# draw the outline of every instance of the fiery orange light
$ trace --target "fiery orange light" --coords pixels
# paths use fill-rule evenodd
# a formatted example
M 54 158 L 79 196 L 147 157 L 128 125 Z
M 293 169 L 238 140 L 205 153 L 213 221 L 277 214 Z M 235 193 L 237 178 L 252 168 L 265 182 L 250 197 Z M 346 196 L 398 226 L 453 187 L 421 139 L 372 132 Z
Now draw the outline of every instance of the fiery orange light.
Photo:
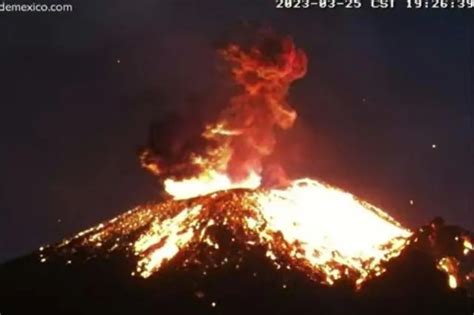
M 280 256 L 289 256 L 295 262 L 293 267 L 304 265 L 323 276 L 323 282 L 330 284 L 351 271 L 358 285 L 371 275 L 383 272 L 381 263 L 399 254 L 411 232 L 404 228 L 377 208 L 356 199 L 352 195 L 310 179 L 294 180 L 287 188 L 258 190 L 241 201 L 254 203 L 245 214 L 241 211 L 232 215 L 240 215 L 241 219 L 238 224 L 243 224 L 248 234 L 244 241 L 248 244 L 264 244 L 268 247 L 267 256 L 276 262 Z M 235 188 L 257 189 L 261 185 L 262 158 L 272 153 L 275 142 L 273 131 L 274 126 L 286 129 L 292 126 L 297 114 L 287 103 L 286 98 L 290 84 L 305 74 L 307 61 L 305 53 L 296 47 L 289 38 L 280 39 L 267 32 L 256 46 L 246 49 L 233 44 L 219 51 L 230 64 L 235 83 L 243 87 L 242 92 L 231 100 L 228 108 L 222 112 L 217 122 L 208 125 L 202 135 L 207 140 L 218 145 L 210 147 L 204 154 L 192 154 L 189 162 L 201 170 L 192 176 L 183 178 L 165 178 L 164 183 L 165 190 L 175 199 L 186 199 Z M 207 237 L 206 229 L 217 222 L 213 220 L 202 222 L 203 203 L 183 209 L 174 217 L 155 224 L 134 246 L 135 253 L 141 257 L 137 272 L 146 278 L 157 271 L 164 262 L 172 258 L 181 248 L 188 247 L 190 242 L 203 242 L 213 245 Z M 143 165 L 155 173 L 161 168 L 156 164 L 142 162 Z M 282 234 L 285 245 L 278 242 L 277 234 Z M 219 224 L 229 225 L 230 220 Z
M 240 93 L 231 99 L 228 105 L 221 113 L 216 122 L 208 124 L 202 134 L 209 146 L 203 152 L 190 154 L 186 165 L 163 165 L 160 155 L 156 156 L 147 149 L 140 156 L 141 165 L 156 175 L 165 176 L 164 183 L 166 191 L 177 199 L 189 198 L 227 189 L 242 188 L 254 189 L 260 186 L 263 167 L 262 160 L 273 152 L 276 141 L 274 134 L 274 128 L 287 129 L 293 125 L 297 115 L 287 102 L 287 95 L 291 83 L 306 74 L 307 60 L 305 53 L 296 47 L 290 38 L 281 38 L 266 30 L 259 37 L 255 46 L 245 49 L 232 43 L 218 52 L 231 66 L 231 73 L 237 85 L 241 87 Z M 179 176 L 172 170 L 180 170 L 193 168 L 193 175 Z
M 147 278 L 157 272 L 180 253 L 186 252 L 188 257 L 183 263 L 202 265 L 204 275 L 211 262 L 195 260 L 195 253 L 204 245 L 211 250 L 219 250 L 226 245 L 221 244 L 213 231 L 215 227 L 221 227 L 231 231 L 234 240 L 244 248 L 264 247 L 267 257 L 276 268 L 298 269 L 317 281 L 330 285 L 341 279 L 350 279 L 358 287 L 367 280 L 384 272 L 384 262 L 398 256 L 408 243 L 411 233 L 382 211 L 348 193 L 311 179 L 300 179 L 285 188 L 220 191 L 209 195 L 183 200 L 172 200 L 159 204 L 139 207 L 109 221 L 82 232 L 58 245 L 58 249 L 81 245 L 111 251 L 125 248 L 132 251 L 138 259 L 137 268 L 132 274 Z M 228 263 L 232 259 L 225 257 L 217 265 Z M 129 237 L 139 231 L 135 239 Z M 234 268 L 240 268 L 238 262 Z
M 467 236 L 463 237 L 463 253 L 466 257 L 472 250 L 473 252 L 474 248 L 470 240 L 466 237 Z
M 198 171 L 179 177 L 173 170 L 183 170 L 183 165 L 174 167 L 162 162 L 162 158 L 149 150 L 142 152 L 140 159 L 142 165 L 156 175 L 162 176 L 165 190 L 173 199 L 154 205 L 139 207 L 107 222 L 80 233 L 76 237 L 62 242 L 58 248 L 77 243 L 110 250 L 126 247 L 138 257 L 137 269 L 131 274 L 146 278 L 161 270 L 163 266 L 182 252 L 191 253 L 184 263 L 208 264 L 195 260 L 192 253 L 203 245 L 215 250 L 223 247 L 213 233 L 213 227 L 223 227 L 232 233 L 234 241 L 246 248 L 264 247 L 266 256 L 276 268 L 299 269 L 320 282 L 331 285 L 340 279 L 351 279 L 358 288 L 366 280 L 384 273 L 384 263 L 399 255 L 409 242 L 412 232 L 405 228 L 383 211 L 368 203 L 358 199 L 351 194 L 312 179 L 285 180 L 288 185 L 281 187 L 261 187 L 263 159 L 273 152 L 275 142 L 273 131 L 275 127 L 286 129 L 291 127 L 297 115 L 286 100 L 290 83 L 306 74 L 307 56 L 288 38 L 280 39 L 271 34 L 266 34 L 255 47 L 245 49 L 233 43 L 219 52 L 232 66 L 231 71 L 235 81 L 242 87 L 242 92 L 231 100 L 228 108 L 223 111 L 217 122 L 207 125 L 201 136 L 210 143 L 203 153 L 191 153 L 184 166 Z M 438 261 L 438 268 L 448 274 L 449 285 L 454 288 L 458 286 L 457 271 L 458 261 L 453 257 L 445 257 Z M 465 256 L 473 249 L 469 239 L 465 238 L 463 243 Z M 138 236 L 130 241 L 130 234 L 138 232 Z M 230 262 L 226 256 L 219 264 Z
M 200 174 L 199 176 L 181 180 L 166 179 L 164 182 L 166 192 L 174 197 L 174 199 L 188 199 L 196 196 L 200 196 L 219 191 L 238 188 L 242 188 L 255 189 L 259 187 L 261 183 L 261 177 L 252 171 L 248 176 L 248 177 L 240 181 L 234 182 L 225 174 L 211 169 L 206 172 Z
M 151 227 L 134 245 L 135 254 L 141 257 L 137 271 L 144 278 L 158 271 L 165 261 L 172 259 L 181 249 L 189 248 L 191 243 L 205 243 L 212 247 L 218 248 L 218 244 L 214 242 L 208 229 L 215 225 L 230 225 L 230 230 L 239 230 L 238 224 L 243 224 L 245 232 L 241 241 L 248 245 L 263 244 L 267 247 L 267 256 L 278 266 L 283 257 L 289 257 L 293 268 L 309 268 L 311 273 L 318 275 L 324 283 L 331 284 L 344 276 L 344 270 L 349 271 L 358 285 L 370 277 L 383 272 L 381 263 L 397 256 L 404 247 L 411 232 L 401 226 L 380 210 L 364 202 L 358 200 L 350 194 L 310 179 L 301 179 L 293 182 L 291 186 L 281 189 L 259 190 L 243 195 L 240 201 L 242 210 L 232 214 L 240 217 L 239 223 L 224 219 L 220 222 L 214 219 L 209 220 L 206 205 L 213 200 L 212 194 L 197 200 L 196 205 L 184 208 L 175 216 L 162 221 L 154 222 Z M 274 236 L 281 233 L 282 240 Z M 251 204 L 251 208 L 245 208 L 245 204 Z
M 458 260 L 454 257 L 442 257 L 444 258 L 440 259 L 437 266 L 439 270 L 443 271 L 447 274 L 448 278 L 448 284 L 450 288 L 454 289 L 458 287 L 458 270 L 459 264 Z

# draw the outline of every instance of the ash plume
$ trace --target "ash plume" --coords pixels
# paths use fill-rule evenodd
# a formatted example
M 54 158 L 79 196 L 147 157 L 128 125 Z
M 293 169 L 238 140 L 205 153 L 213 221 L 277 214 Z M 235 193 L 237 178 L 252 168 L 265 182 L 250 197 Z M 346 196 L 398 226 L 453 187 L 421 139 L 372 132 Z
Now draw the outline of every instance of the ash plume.
M 142 166 L 163 178 L 179 180 L 195 177 L 227 176 L 230 183 L 252 182 L 251 186 L 244 184 L 243 186 L 249 188 L 259 187 L 264 168 L 263 160 L 273 152 L 276 142 L 274 133 L 276 128 L 287 129 L 293 125 L 297 115 L 288 103 L 287 98 L 289 87 L 293 81 L 304 76 L 306 72 L 307 58 L 304 52 L 296 47 L 291 38 L 278 35 L 272 31 L 266 29 L 261 31 L 241 45 L 231 43 L 218 50 L 219 56 L 229 64 L 231 76 L 240 90 L 238 94 L 231 98 L 214 123 L 206 124 L 199 138 L 188 139 L 185 143 L 171 144 L 163 149 L 153 143 L 139 153 Z M 281 178 L 285 177 L 284 172 L 280 171 Z M 272 178 L 269 182 L 280 182 Z M 203 174 L 212 171 L 214 175 Z

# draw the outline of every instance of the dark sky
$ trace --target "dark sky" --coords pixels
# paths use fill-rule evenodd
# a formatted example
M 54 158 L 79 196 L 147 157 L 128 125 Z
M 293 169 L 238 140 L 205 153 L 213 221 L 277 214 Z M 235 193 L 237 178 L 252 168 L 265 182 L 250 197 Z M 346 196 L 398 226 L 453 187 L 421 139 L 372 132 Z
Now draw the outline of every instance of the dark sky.
M 175 111 L 210 113 L 223 106 L 230 93 L 229 82 L 217 65 L 216 46 L 244 22 L 266 24 L 283 33 L 292 35 L 295 41 L 309 56 L 308 76 L 294 84 L 289 99 L 300 115 L 297 126 L 283 137 L 278 151 L 291 174 L 313 176 L 350 191 L 385 210 L 408 227 L 415 228 L 439 215 L 449 222 L 474 230 L 473 101 L 473 12 L 445 10 L 407 11 L 345 10 L 329 11 L 307 10 L 276 10 L 272 0 L 200 1 L 117 0 L 112 2 L 76 1 L 73 14 L 0 13 L 0 98 L 1 110 L 0 139 L 2 148 L 0 158 L 0 261 L 15 257 L 116 215 L 136 205 L 159 197 L 160 190 L 157 181 L 139 167 L 135 153 L 138 146 L 145 143 L 149 124 L 152 120 L 164 120 Z

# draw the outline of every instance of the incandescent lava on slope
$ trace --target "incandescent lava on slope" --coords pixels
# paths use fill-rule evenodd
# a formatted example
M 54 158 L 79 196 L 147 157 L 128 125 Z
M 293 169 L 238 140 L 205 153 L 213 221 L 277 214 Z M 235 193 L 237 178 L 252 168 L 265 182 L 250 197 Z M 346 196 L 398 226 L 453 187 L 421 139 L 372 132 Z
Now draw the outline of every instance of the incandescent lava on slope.
M 162 265 L 171 260 L 182 250 L 188 254 L 184 264 L 202 264 L 205 269 L 211 262 L 197 261 L 198 248 L 207 247 L 217 249 L 222 245 L 214 232 L 216 228 L 223 228 L 229 231 L 233 241 L 245 248 L 257 246 L 264 248 L 266 255 L 274 264 L 275 268 L 297 268 L 312 278 L 323 283 L 330 284 L 341 278 L 352 279 L 357 286 L 369 278 L 380 274 L 384 271 L 382 263 L 398 255 L 404 247 L 411 233 L 378 209 L 357 199 L 350 194 L 309 179 L 295 181 L 291 186 L 283 189 L 257 190 L 240 189 L 218 192 L 209 195 L 181 201 L 171 200 L 160 204 L 139 207 L 107 222 L 80 233 L 73 238 L 64 241 L 53 250 L 66 253 L 79 247 L 86 247 L 109 251 L 124 250 L 134 254 L 138 261 L 134 274 L 146 277 L 159 270 Z M 236 260 L 226 256 L 225 261 Z
M 239 258 L 225 255 L 225 246 L 218 231 L 225 230 L 231 241 L 243 249 L 259 247 L 276 268 L 298 269 L 315 281 L 330 285 L 341 279 L 349 280 L 358 288 L 367 280 L 380 275 L 385 271 L 384 264 L 399 255 L 409 245 L 418 241 L 422 234 L 411 232 L 381 210 L 341 190 L 309 178 L 289 180 L 283 172 L 270 175 L 275 186 L 261 185 L 269 180 L 263 177 L 265 165 L 264 161 L 273 151 L 275 145 L 274 128 L 289 129 L 296 118 L 296 113 L 285 100 L 291 83 L 306 74 L 307 56 L 287 37 L 282 39 L 268 30 L 258 34 L 255 45 L 246 48 L 231 44 L 219 52 L 230 64 L 234 80 L 242 89 L 239 95 L 233 97 L 216 122 L 207 125 L 202 135 L 206 144 L 200 152 L 183 152 L 183 160 L 169 161 L 151 148 L 141 151 L 140 158 L 141 165 L 163 180 L 165 189 L 172 199 L 161 203 L 139 206 L 109 221 L 87 230 L 48 249 L 40 248 L 40 260 L 47 263 L 50 252 L 69 255 L 85 248 L 93 255 L 95 251 L 105 252 L 124 251 L 137 260 L 136 269 L 130 271 L 133 276 L 149 277 L 181 254 L 186 258 L 179 260 L 183 266 L 198 265 L 205 269 L 227 263 L 238 264 Z M 456 288 L 463 280 L 458 277 L 458 258 L 439 254 L 434 258 L 439 268 L 449 274 L 449 285 Z M 472 245 L 470 237 L 464 236 L 464 255 L 472 258 Z M 211 249 L 224 251 L 217 262 L 213 255 L 206 255 Z

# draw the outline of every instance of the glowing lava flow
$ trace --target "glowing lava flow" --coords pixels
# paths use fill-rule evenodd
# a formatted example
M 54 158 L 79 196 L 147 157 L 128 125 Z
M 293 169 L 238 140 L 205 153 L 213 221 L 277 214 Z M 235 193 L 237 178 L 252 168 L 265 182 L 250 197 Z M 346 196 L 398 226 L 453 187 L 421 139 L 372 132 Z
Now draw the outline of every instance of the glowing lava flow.
M 264 247 L 267 257 L 277 269 L 284 267 L 298 269 L 318 281 L 329 285 L 342 278 L 350 279 L 358 286 L 366 280 L 378 275 L 384 271 L 383 263 L 398 255 L 406 245 L 411 233 L 379 209 L 359 200 L 350 194 L 310 179 L 296 180 L 286 188 L 263 190 L 229 190 L 187 200 L 171 200 L 160 204 L 137 208 L 114 219 L 78 234 L 75 238 L 64 241 L 57 248 L 84 246 L 109 251 L 113 251 L 121 248 L 132 251 L 138 258 L 137 270 L 133 273 L 146 278 L 157 272 L 181 252 L 189 258 L 183 263 L 201 265 L 205 269 L 209 262 L 194 259 L 203 245 L 213 249 L 224 247 L 214 233 L 212 228 L 219 227 L 228 230 L 237 244 L 244 248 Z
M 276 261 L 286 256 L 294 267 L 309 268 L 311 273 L 317 273 L 323 282 L 330 284 L 344 276 L 350 276 L 359 284 L 372 275 L 380 274 L 383 270 L 381 263 L 399 254 L 411 233 L 381 211 L 366 203 L 359 201 L 350 194 L 309 179 L 293 181 L 287 188 L 258 190 L 262 179 L 262 159 L 272 153 L 275 143 L 273 128 L 289 129 L 296 119 L 296 113 L 288 104 L 286 100 L 290 83 L 306 74 L 307 58 L 304 52 L 296 47 L 290 38 L 281 38 L 270 32 L 263 32 L 254 46 L 245 49 L 233 43 L 220 51 L 221 56 L 230 63 L 233 80 L 244 89 L 231 100 L 229 106 L 221 114 L 217 122 L 207 126 L 201 137 L 214 144 L 200 154 L 192 153 L 187 162 L 198 169 L 194 174 L 178 178 L 173 176 L 173 165 L 168 172 L 172 175 L 164 180 L 165 190 L 176 200 L 185 199 L 237 188 L 254 189 L 251 193 L 237 194 L 238 206 L 230 213 L 211 205 L 221 216 L 215 218 L 208 211 L 206 205 L 212 196 L 202 197 L 198 203 L 180 210 L 175 216 L 153 224 L 134 245 L 135 253 L 140 257 L 138 273 L 146 278 L 160 268 L 166 260 L 172 259 L 181 249 L 189 247 L 191 243 L 209 242 L 207 229 L 214 224 L 226 226 L 242 238 L 241 243 L 266 245 L 268 257 Z M 159 163 L 160 157 L 150 159 L 150 151 L 141 156 L 142 166 L 159 175 L 168 170 Z M 178 169 L 183 169 L 183 165 L 178 165 Z
M 161 270 L 169 262 L 180 257 L 179 263 L 208 266 L 212 257 L 204 250 L 204 259 L 198 257 L 204 246 L 214 249 L 225 248 L 215 233 L 215 227 L 227 230 L 240 247 L 247 249 L 263 248 L 266 256 L 277 269 L 284 267 L 300 270 L 315 280 L 330 285 L 341 279 L 350 279 L 358 288 L 365 281 L 384 272 L 384 263 L 397 256 L 410 242 L 412 233 L 381 210 L 345 192 L 312 179 L 285 180 L 286 186 L 275 188 L 261 188 L 263 159 L 272 153 L 275 143 L 273 132 L 274 127 L 288 129 L 293 123 L 297 115 L 285 101 L 290 84 L 306 72 L 306 55 L 287 38 L 282 40 L 270 34 L 256 46 L 246 50 L 232 44 L 220 52 L 232 65 L 232 76 L 244 90 L 231 101 L 216 123 L 208 125 L 201 136 L 210 143 L 203 152 L 187 154 L 184 162 L 175 165 L 151 149 L 143 151 L 139 158 L 143 166 L 163 179 L 165 189 L 174 199 L 157 204 L 138 207 L 112 220 L 80 233 L 75 237 L 59 244 L 58 249 L 79 246 L 97 248 L 111 252 L 120 249 L 133 253 L 137 258 L 137 269 L 131 274 L 146 278 Z M 437 267 L 450 274 L 449 283 L 453 288 L 459 285 L 454 274 L 458 267 L 455 258 L 442 258 Z M 472 245 L 467 237 L 464 241 L 464 254 L 468 255 L 472 250 Z M 228 261 L 227 256 L 218 265 Z M 41 262 L 47 259 L 41 254 Z
M 230 220 L 222 219 L 220 223 L 217 219 L 208 220 L 210 213 L 206 213 L 206 204 L 214 199 L 211 195 L 197 200 L 197 205 L 193 205 L 181 210 L 176 216 L 154 224 L 134 245 L 135 253 L 142 258 L 139 263 L 138 272 L 146 278 L 158 270 L 166 260 L 172 259 L 179 249 L 189 247 L 192 242 L 203 243 L 210 235 L 207 229 L 214 224 L 229 225 L 230 230 L 237 231 L 240 225 L 245 228 L 241 241 L 246 244 L 266 245 L 267 256 L 277 263 L 285 256 L 295 268 L 309 267 L 310 273 L 316 273 L 324 283 L 331 284 L 336 280 L 350 274 L 358 285 L 370 276 L 380 274 L 383 270 L 381 263 L 399 254 L 411 233 L 375 207 L 360 201 L 350 194 L 309 179 L 295 181 L 290 187 L 283 189 L 261 190 L 243 194 L 238 201 L 241 205 L 228 214 Z M 231 220 L 237 216 L 239 220 Z M 281 234 L 281 239 L 275 236 Z
M 358 274 L 357 284 L 361 282 L 372 272 L 378 274 L 382 272 L 380 263 L 398 255 L 405 245 L 407 239 L 411 234 L 408 230 L 403 228 L 395 221 L 383 212 L 371 205 L 360 201 L 350 194 L 310 179 L 302 179 L 294 182 L 289 188 L 278 190 L 273 190 L 259 198 L 260 208 L 267 225 L 268 235 L 280 231 L 285 241 L 291 244 L 298 244 L 299 249 L 295 253 L 296 257 L 302 258 L 313 268 L 317 269 L 325 274 L 327 283 L 331 283 L 341 277 L 346 268 Z
M 471 279 L 473 271 L 471 269 L 464 277 L 460 271 L 460 257 L 446 256 L 439 259 L 437 264 L 437 268 L 442 271 L 446 273 L 448 278 L 448 284 L 450 288 L 455 289 L 460 286 L 460 282 L 465 282 L 467 283 L 473 281 Z M 473 246 L 468 236 L 465 235 L 460 237 L 456 235 L 455 240 L 456 242 L 462 241 L 461 244 L 462 256 L 468 257 L 473 250 Z
M 459 263 L 456 258 L 452 257 L 443 257 L 438 263 L 437 268 L 440 270 L 445 272 L 448 276 L 448 284 L 450 288 L 454 289 L 458 287 L 458 269 Z

